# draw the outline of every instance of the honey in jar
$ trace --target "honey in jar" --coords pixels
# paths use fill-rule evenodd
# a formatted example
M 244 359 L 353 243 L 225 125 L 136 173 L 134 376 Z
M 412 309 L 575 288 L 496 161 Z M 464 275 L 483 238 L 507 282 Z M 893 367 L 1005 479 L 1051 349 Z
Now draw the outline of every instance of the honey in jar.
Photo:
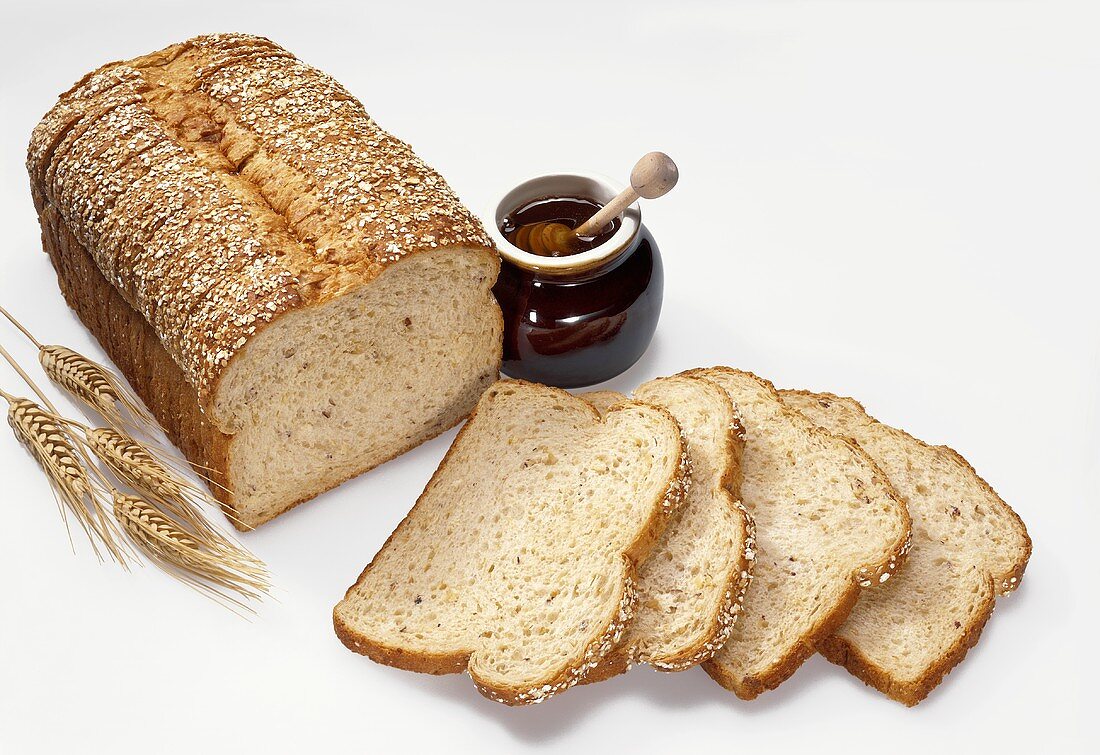
M 600 177 L 572 174 L 554 174 L 523 183 L 497 203 L 492 234 L 503 257 L 500 274 L 493 290 L 504 316 L 503 372 L 509 376 L 562 387 L 581 387 L 609 380 L 634 364 L 646 350 L 657 326 L 662 303 L 663 275 L 660 254 L 649 231 L 642 224 L 637 204 L 631 206 L 593 237 L 579 237 L 564 251 L 541 253 L 530 248 L 520 232 L 535 225 L 556 222 L 575 230 L 621 190 Z
M 622 224 L 621 218 L 617 217 L 593 236 L 571 236 L 570 243 L 547 244 L 532 240 L 529 231 L 537 232 L 548 224 L 557 224 L 573 231 L 594 215 L 603 206 L 594 200 L 582 197 L 544 197 L 529 202 L 517 208 L 507 215 L 501 224 L 500 231 L 509 242 L 518 248 L 531 253 L 551 257 L 567 256 L 588 251 L 610 240 Z

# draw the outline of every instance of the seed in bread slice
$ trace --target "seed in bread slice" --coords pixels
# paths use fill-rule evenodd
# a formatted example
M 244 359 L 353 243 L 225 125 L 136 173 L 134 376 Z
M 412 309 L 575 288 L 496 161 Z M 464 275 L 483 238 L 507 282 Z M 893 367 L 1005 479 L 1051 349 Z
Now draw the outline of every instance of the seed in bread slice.
M 855 444 L 824 431 L 782 403 L 772 384 L 749 373 L 721 367 L 689 372 L 720 384 L 740 411 L 746 437 L 742 466 L 742 500 L 756 521 L 757 556 L 753 579 L 729 642 L 704 667 L 716 681 L 744 699 L 751 699 L 785 681 L 814 650 L 815 644 L 831 635 L 852 609 L 861 588 L 875 586 L 889 578 L 908 548 L 910 521 L 905 507 L 885 476 Z
M 829 638 L 818 646 L 823 655 L 890 697 L 912 707 L 926 697 L 974 645 L 993 610 L 996 594 L 1007 594 L 1018 586 L 1031 553 L 1031 542 L 1023 522 L 962 457 L 949 448 L 930 446 L 900 430 L 875 421 L 855 399 L 797 391 L 780 391 L 784 402 L 831 432 L 852 438 L 877 462 L 907 502 L 913 521 L 913 545 L 905 566 L 889 584 L 861 596 L 847 621 Z
M 615 651 L 590 675 L 605 678 L 626 670 L 632 662 L 645 662 L 660 670 L 679 671 L 709 659 L 728 640 L 750 580 L 754 557 L 753 521 L 734 495 L 740 486 L 743 433 L 734 406 L 720 386 L 697 377 L 675 376 L 648 381 L 635 391 L 634 399 L 667 408 L 680 424 L 692 465 L 693 482 L 682 507 L 676 512 L 654 550 L 638 569 L 636 615 Z M 597 392 L 581 395 L 603 413 L 626 396 L 610 392 Z
M 633 612 L 635 564 L 647 555 L 688 488 L 689 464 L 677 423 L 665 409 L 634 402 L 620 403 L 603 418 L 587 403 L 559 389 L 516 381 L 501 381 L 487 390 L 417 502 L 333 612 L 335 628 L 344 645 L 381 663 L 434 674 L 468 671 L 483 695 L 508 704 L 534 704 L 576 683 L 614 647 Z

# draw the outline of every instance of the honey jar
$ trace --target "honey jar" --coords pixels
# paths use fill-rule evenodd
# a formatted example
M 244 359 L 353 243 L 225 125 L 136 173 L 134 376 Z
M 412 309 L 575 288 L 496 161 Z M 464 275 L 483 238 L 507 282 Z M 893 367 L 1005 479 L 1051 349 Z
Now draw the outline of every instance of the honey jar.
M 575 250 L 562 254 L 537 254 L 516 244 L 518 230 L 526 224 L 551 221 L 576 227 L 625 188 L 602 176 L 585 173 L 549 174 L 526 180 L 507 193 L 492 207 L 487 225 L 502 258 L 501 272 L 493 290 L 504 316 L 503 372 L 509 376 L 566 388 L 587 386 L 609 380 L 632 366 L 648 348 L 659 321 L 663 291 L 663 268 L 656 242 L 642 223 L 638 203 L 628 206 L 615 222 L 590 238 L 582 239 Z

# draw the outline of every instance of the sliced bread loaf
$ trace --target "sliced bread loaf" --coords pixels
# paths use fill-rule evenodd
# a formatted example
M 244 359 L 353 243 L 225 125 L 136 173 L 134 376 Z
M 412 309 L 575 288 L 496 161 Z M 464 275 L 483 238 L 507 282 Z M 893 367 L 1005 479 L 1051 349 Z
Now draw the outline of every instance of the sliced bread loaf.
M 735 497 L 741 481 L 740 460 L 744 438 L 735 408 L 721 387 L 698 377 L 676 376 L 649 381 L 634 392 L 634 399 L 667 408 L 681 426 L 692 467 L 693 482 L 690 491 L 648 559 L 638 568 L 638 601 L 634 619 L 617 648 L 592 676 L 603 678 L 625 670 L 635 661 L 647 663 L 661 670 L 679 671 L 707 660 L 728 640 L 749 582 L 754 558 L 753 527 L 751 518 Z M 598 392 L 582 395 L 603 413 L 625 397 L 618 393 Z
M 742 698 L 751 699 L 786 680 L 813 651 L 816 643 L 831 635 L 849 614 L 862 587 L 871 587 L 887 580 L 908 548 L 910 521 L 904 505 L 874 463 L 851 442 L 826 432 L 783 404 L 771 383 L 748 373 L 722 367 L 688 372 L 721 385 L 740 412 L 746 436 L 743 460 L 742 500 L 757 523 L 757 556 L 753 580 L 729 642 L 705 666 L 710 676 Z
M 907 501 L 913 520 L 913 546 L 903 570 L 887 585 L 862 595 L 846 622 L 818 648 L 828 658 L 887 695 L 910 706 L 920 702 L 964 656 L 975 643 L 993 610 L 995 597 L 1017 588 L 1031 553 L 1031 542 L 1022 521 L 962 457 L 949 448 L 930 446 L 900 430 L 875 421 L 855 399 L 797 391 L 781 391 L 782 400 L 828 431 L 854 439 L 880 466 Z
M 665 409 L 634 402 L 619 403 L 602 419 L 589 404 L 558 389 L 516 381 L 502 381 L 487 390 L 418 501 L 333 612 L 337 635 L 348 647 L 379 662 L 411 670 L 440 674 L 468 670 L 482 694 L 508 704 L 536 703 L 577 682 L 615 647 L 633 611 L 635 565 L 647 555 L 687 490 L 689 465 L 677 423 Z
M 420 444 L 460 422 L 499 374 L 503 322 L 491 291 L 500 261 L 482 225 L 436 172 L 378 124 L 342 85 L 268 40 L 250 35 L 223 34 L 198 37 L 145 56 L 100 67 L 63 94 L 32 134 L 27 163 L 44 242 L 65 297 L 189 460 L 214 479 L 213 491 L 237 527 L 252 528 L 327 490 Z

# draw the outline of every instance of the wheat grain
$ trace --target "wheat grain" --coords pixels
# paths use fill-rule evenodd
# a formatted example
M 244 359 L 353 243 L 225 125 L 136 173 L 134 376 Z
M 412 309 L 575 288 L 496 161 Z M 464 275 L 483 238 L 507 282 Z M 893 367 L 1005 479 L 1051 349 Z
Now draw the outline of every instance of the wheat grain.
M 184 502 L 183 486 L 188 483 L 178 479 L 174 473 L 155 459 L 148 449 L 132 438 L 112 428 L 95 428 L 87 431 L 84 435 L 90 449 L 120 480 L 145 493 L 160 499 Z
M 105 416 L 117 414 L 118 397 L 101 369 L 70 349 L 61 346 L 50 345 L 41 347 L 39 354 L 39 360 L 44 371 L 48 377 L 67 391 Z

